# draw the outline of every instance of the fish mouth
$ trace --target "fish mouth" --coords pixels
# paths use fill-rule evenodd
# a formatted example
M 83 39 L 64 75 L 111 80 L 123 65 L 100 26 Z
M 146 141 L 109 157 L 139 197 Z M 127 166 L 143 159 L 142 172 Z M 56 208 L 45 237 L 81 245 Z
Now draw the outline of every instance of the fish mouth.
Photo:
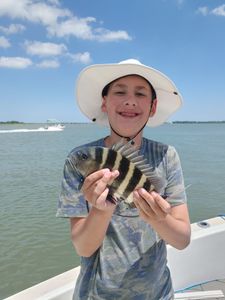
M 79 177 L 83 177 L 83 176 L 79 170 L 76 166 L 76 164 L 74 168 L 74 169 L 77 174 Z

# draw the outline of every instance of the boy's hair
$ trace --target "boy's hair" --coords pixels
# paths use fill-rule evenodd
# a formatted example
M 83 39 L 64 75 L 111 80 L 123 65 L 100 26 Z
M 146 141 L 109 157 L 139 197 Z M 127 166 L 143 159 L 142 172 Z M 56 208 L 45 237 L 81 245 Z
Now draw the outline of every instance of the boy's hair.
M 107 96 L 109 89 L 112 83 L 113 83 L 119 79 L 123 78 L 124 77 L 132 75 L 136 75 L 137 74 L 131 74 L 117 78 L 109 83 L 103 88 L 102 93 L 102 97 Z M 149 85 L 152 93 L 152 100 L 156 99 L 156 94 L 155 90 L 150 82 L 143 77 L 139 75 L 136 76 L 138 76 L 142 77 Z

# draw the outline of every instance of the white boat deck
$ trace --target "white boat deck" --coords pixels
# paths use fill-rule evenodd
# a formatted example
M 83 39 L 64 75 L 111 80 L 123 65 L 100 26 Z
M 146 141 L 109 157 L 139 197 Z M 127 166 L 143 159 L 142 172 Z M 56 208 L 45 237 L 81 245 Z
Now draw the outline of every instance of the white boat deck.
M 176 295 L 175 299 L 213 299 L 211 300 L 218 299 L 225 299 L 225 277 L 218 277 L 221 279 L 213 280 L 201 281 L 201 283 L 192 286 L 178 291 Z M 210 227 L 215 229 L 215 226 L 220 226 L 220 224 L 225 224 L 225 217 L 218 217 L 205 221 L 203 221 L 198 223 L 192 224 L 192 233 L 198 236 L 198 231 L 199 233 L 203 230 L 206 229 L 210 230 Z M 217 247 L 221 247 L 218 240 L 216 244 L 215 240 L 213 245 L 211 244 L 212 249 L 211 252 L 212 256 L 215 256 L 215 261 L 220 263 L 222 271 L 225 267 L 225 252 L 219 248 L 218 254 L 220 252 L 219 260 L 217 256 L 217 252 L 212 250 L 216 250 Z M 212 273 L 221 273 L 220 269 L 213 259 L 209 257 L 208 258 L 212 262 L 208 264 L 214 269 Z M 193 272 L 198 273 L 197 268 L 200 268 L 200 274 L 201 272 L 201 259 L 198 254 L 198 260 L 196 263 L 196 268 Z M 199 248 L 198 253 L 200 254 L 202 249 Z M 222 244 L 222 249 L 224 248 L 224 240 Z M 202 252 L 203 258 L 206 252 Z M 205 274 L 206 278 L 209 275 Z M 213 243 L 213 240 L 210 241 Z
M 214 300 L 219 299 L 225 299 L 225 277 L 224 279 L 212 281 L 198 285 L 195 286 L 191 288 L 181 291 L 177 294 L 175 299 L 181 299 L 179 300 L 186 299 L 210 299 Z
M 192 224 L 192 240 L 190 245 L 182 251 L 180 251 L 168 246 L 168 264 L 170 268 L 175 292 L 175 299 L 183 300 L 204 299 L 225 299 L 225 217 L 217 217 L 206 221 Z M 77 267 L 50 279 L 18 293 L 7 298 L 4 300 L 71 300 L 76 279 L 79 273 L 79 267 Z

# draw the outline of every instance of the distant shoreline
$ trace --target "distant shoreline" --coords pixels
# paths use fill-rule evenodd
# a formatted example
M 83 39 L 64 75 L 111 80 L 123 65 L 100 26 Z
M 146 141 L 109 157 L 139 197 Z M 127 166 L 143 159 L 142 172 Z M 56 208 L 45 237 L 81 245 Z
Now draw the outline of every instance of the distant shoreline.
M 164 124 L 218 124 L 225 123 L 225 120 L 221 121 L 175 121 L 167 122 Z M 0 125 L 5 125 L 28 124 L 43 124 L 46 122 L 29 122 L 11 121 L 0 121 Z M 62 124 L 93 124 L 90 122 L 59 122 Z
M 224 121 L 173 121 L 172 124 L 194 124 L 198 123 L 197 124 L 201 123 L 202 124 L 206 124 L 211 123 L 209 124 L 216 123 L 214 124 L 221 123 L 225 123 L 225 119 Z
M 27 123 L 16 121 L 4 121 L 6 122 L 0 121 L 0 124 L 25 124 Z

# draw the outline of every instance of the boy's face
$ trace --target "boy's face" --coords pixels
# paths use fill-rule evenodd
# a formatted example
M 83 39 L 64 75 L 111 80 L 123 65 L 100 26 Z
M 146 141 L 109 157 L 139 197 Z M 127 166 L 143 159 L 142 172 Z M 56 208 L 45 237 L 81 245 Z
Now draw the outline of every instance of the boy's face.
M 107 95 L 103 97 L 102 108 L 103 112 L 107 113 L 109 121 L 112 127 L 123 136 L 132 136 L 147 122 L 148 118 L 154 115 L 156 108 L 156 100 L 153 101 L 153 104 L 151 108 L 152 98 L 152 92 L 150 86 L 147 81 L 143 78 L 137 75 L 130 75 L 119 79 L 115 81 L 111 84 Z

